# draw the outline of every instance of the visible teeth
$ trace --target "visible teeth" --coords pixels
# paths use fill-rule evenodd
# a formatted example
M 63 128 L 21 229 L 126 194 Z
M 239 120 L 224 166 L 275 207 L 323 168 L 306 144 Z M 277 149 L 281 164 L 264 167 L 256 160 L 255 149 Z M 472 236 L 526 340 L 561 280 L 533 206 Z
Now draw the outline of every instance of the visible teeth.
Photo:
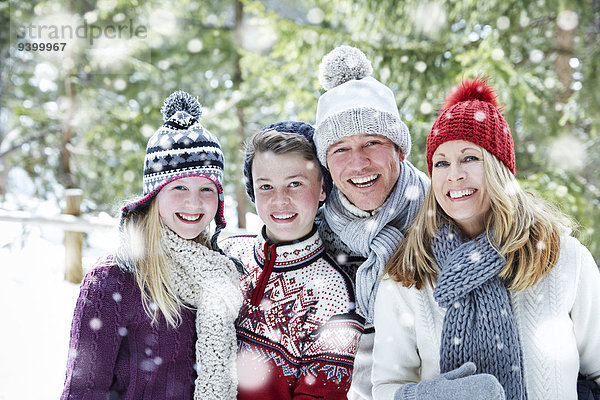
M 449 196 L 453 199 L 460 198 L 471 195 L 476 191 L 473 189 L 463 189 L 465 190 L 451 191 L 449 192 Z
M 182 219 L 186 220 L 187 221 L 195 221 L 199 219 L 200 218 L 200 214 L 194 216 L 192 215 L 187 216 L 189 215 L 178 214 L 178 216 Z
M 277 215 L 273 214 L 273 218 L 278 219 L 288 219 L 293 217 L 297 214 L 293 213 L 288 213 L 290 214 L 279 214 Z
M 367 187 L 372 185 L 378 177 L 378 175 L 377 174 L 366 177 L 360 178 L 352 178 L 350 179 L 352 183 L 359 187 Z

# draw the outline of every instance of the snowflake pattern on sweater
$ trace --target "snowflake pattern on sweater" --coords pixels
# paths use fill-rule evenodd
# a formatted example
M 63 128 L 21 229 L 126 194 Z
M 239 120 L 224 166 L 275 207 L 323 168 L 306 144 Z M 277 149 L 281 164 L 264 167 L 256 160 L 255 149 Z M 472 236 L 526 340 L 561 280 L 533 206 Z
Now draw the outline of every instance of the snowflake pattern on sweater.
M 221 246 L 226 253 L 240 259 L 247 268 L 247 274 L 242 278 L 241 287 L 244 297 L 244 301 L 237 324 L 238 344 L 238 374 L 239 378 L 238 399 L 274 399 L 345 398 L 351 382 L 354 357 L 358 348 L 364 327 L 364 319 L 355 312 L 353 284 L 348 276 L 327 256 L 316 228 L 304 238 L 291 242 L 274 244 L 268 241 L 264 228 L 259 236 L 233 236 L 222 241 Z

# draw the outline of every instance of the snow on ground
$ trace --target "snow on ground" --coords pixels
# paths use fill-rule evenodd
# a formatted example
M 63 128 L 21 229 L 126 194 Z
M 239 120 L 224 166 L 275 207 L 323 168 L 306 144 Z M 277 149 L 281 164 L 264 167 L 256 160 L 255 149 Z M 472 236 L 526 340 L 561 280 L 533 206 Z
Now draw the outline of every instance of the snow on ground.
M 61 394 L 65 371 L 70 325 L 76 300 L 79 292 L 79 285 L 64 281 L 64 254 L 62 229 L 0 222 L 0 319 L 2 323 L 0 334 L 0 400 L 33 400 L 58 399 Z M 84 251 L 84 268 L 89 268 L 97 256 L 105 250 L 110 240 L 90 237 L 89 243 L 94 246 Z
M 0 361 L 0 400 L 57 400 L 62 392 L 68 348 L 70 325 L 76 300 L 79 293 L 79 285 L 64 281 L 64 251 L 62 230 L 48 226 L 41 227 L 16 223 L 0 222 Z M 100 255 L 112 250 L 117 242 L 116 232 L 108 231 L 87 234 L 83 254 L 84 273 Z M 257 216 L 249 213 L 247 218 L 250 231 L 256 232 L 261 226 Z M 226 215 L 228 221 L 236 221 L 232 216 Z

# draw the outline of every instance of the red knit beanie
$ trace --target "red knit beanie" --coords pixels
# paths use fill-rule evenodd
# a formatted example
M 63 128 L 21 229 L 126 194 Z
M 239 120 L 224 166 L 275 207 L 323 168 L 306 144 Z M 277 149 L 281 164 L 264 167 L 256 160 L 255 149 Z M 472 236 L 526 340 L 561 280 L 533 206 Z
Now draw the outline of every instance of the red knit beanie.
M 487 84 L 487 78 L 477 78 L 473 80 L 466 80 L 456 87 L 446 99 L 446 103 L 440 112 L 427 138 L 427 149 L 426 156 L 429 174 L 432 172 L 432 157 L 438 146 L 445 142 L 455 140 L 465 140 L 476 144 L 484 148 L 494 155 L 509 168 L 512 173 L 516 175 L 514 146 L 509 127 L 502 115 L 497 101 L 494 89 Z

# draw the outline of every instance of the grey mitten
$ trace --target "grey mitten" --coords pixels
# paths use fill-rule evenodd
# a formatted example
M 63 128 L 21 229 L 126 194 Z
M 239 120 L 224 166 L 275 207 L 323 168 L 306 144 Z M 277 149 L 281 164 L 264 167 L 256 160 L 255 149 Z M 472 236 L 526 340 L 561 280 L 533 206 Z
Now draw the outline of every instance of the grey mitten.
M 504 400 L 505 396 L 503 388 L 497 379 L 493 375 L 487 374 L 475 374 L 476 370 L 475 364 L 471 362 L 467 362 L 458 368 L 430 379 L 415 383 L 406 384 L 397 390 L 394 397 L 395 400 L 459 400 L 466 399 L 470 400 L 474 399 L 483 400 Z

